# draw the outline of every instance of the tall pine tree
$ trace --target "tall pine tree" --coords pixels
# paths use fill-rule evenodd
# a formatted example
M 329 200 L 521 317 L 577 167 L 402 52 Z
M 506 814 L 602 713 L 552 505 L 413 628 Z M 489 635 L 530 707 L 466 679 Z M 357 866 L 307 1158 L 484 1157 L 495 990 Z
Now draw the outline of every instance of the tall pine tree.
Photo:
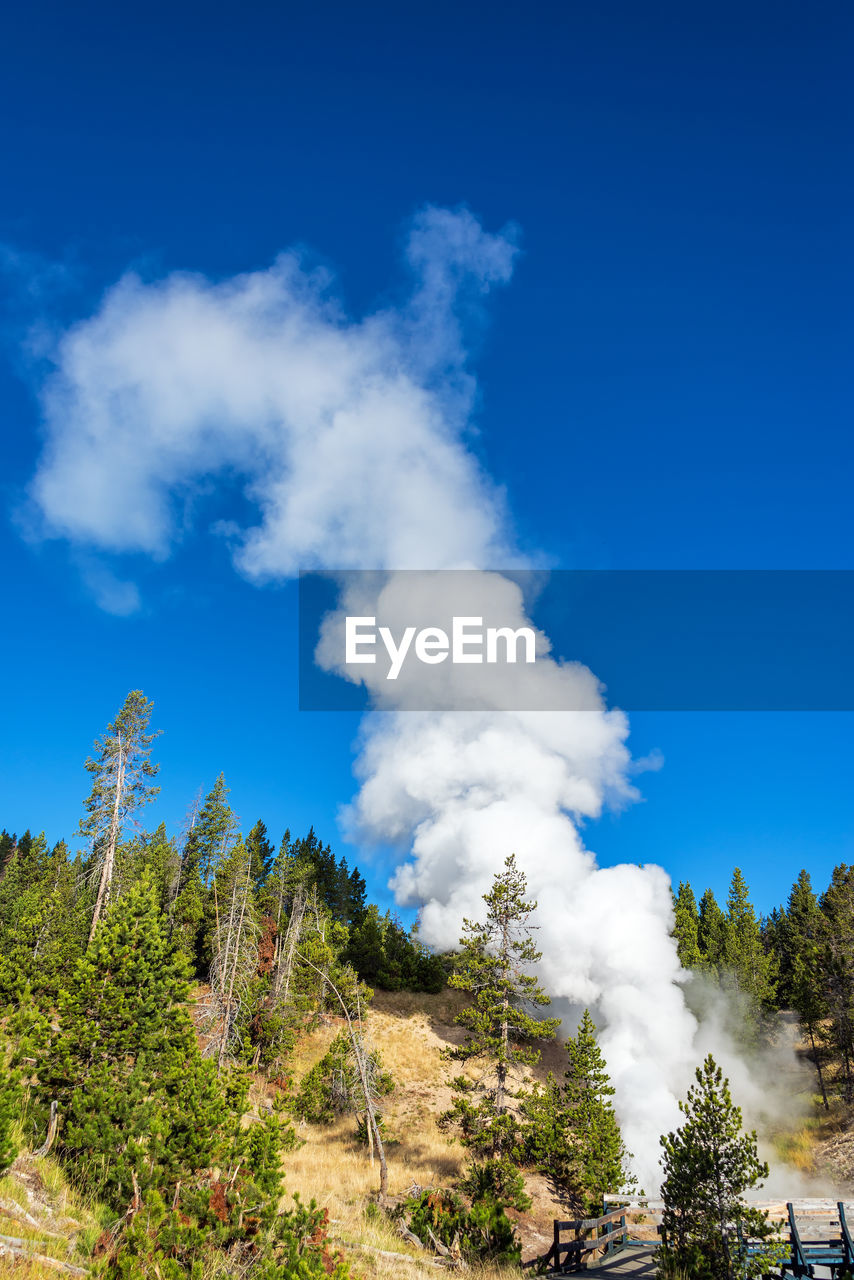
M 476 1061 L 484 1069 L 476 1082 L 463 1074 L 453 1081 L 454 1103 L 439 1123 L 459 1129 L 462 1141 L 475 1156 L 506 1162 L 518 1139 L 519 1121 L 513 1070 L 535 1064 L 541 1055 L 536 1043 L 552 1040 L 561 1021 L 556 1018 L 538 1019 L 527 1012 L 525 1006 L 547 1006 L 551 1001 L 529 969 L 542 957 L 533 942 L 530 920 L 537 903 L 526 899 L 526 878 L 511 854 L 484 897 L 486 912 L 483 922 L 465 921 L 450 985 L 473 995 L 474 1000 L 455 1020 L 467 1030 L 466 1043 L 448 1052 L 448 1058 L 462 1062 Z
M 159 734 L 147 732 L 153 705 L 139 689 L 128 694 L 122 707 L 102 738 L 95 741 L 95 755 L 87 759 L 85 766 L 92 778 L 92 790 L 84 805 L 85 813 L 79 824 L 79 833 L 90 842 L 98 881 L 96 900 L 88 940 L 93 938 L 101 916 L 108 903 L 117 849 L 124 823 L 133 812 L 156 796 L 159 790 L 152 782 L 160 767 L 150 759 L 153 742 Z
M 686 1275 L 721 1280 L 759 1276 L 772 1269 L 779 1253 L 770 1242 L 774 1229 L 764 1212 L 745 1203 L 744 1195 L 768 1176 L 768 1167 L 758 1157 L 755 1133 L 743 1134 L 741 1110 L 733 1103 L 728 1082 L 710 1054 L 696 1073 L 696 1084 L 689 1089 L 686 1101 L 679 1104 L 685 1120 L 678 1130 L 662 1137 L 664 1179 L 660 1190 L 664 1203 L 662 1230 L 664 1258 Z M 738 1233 L 766 1242 L 766 1248 L 749 1258 L 739 1247 Z
M 673 895 L 674 917 L 674 926 L 673 933 L 677 943 L 677 955 L 684 969 L 693 969 L 699 967 L 702 960 L 699 938 L 700 919 L 694 893 L 690 883 L 680 882 L 677 893 Z

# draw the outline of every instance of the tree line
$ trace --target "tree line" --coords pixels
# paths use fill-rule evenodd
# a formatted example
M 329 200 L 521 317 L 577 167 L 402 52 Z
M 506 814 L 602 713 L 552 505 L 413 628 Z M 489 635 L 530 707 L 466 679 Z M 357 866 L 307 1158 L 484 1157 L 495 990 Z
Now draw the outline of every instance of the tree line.
M 437 957 L 391 915 L 368 902 L 364 878 L 313 831 L 295 839 L 287 830 L 276 846 L 260 819 L 244 835 L 222 774 L 191 809 L 181 834 L 142 830 L 137 815 L 158 794 L 151 701 L 133 690 L 85 763 L 91 782 L 78 832 L 85 845 L 72 853 L 62 840 L 50 849 L 43 835 L 0 835 L 0 1173 L 14 1160 L 23 1130 L 40 1134 L 75 1182 L 116 1216 L 102 1246 L 104 1273 L 112 1279 L 197 1277 L 225 1258 L 230 1273 L 277 1280 L 350 1273 L 328 1244 L 324 1217 L 313 1204 L 283 1208 L 283 1159 L 299 1142 L 294 1119 L 322 1124 L 346 1112 L 379 1171 L 378 1204 L 396 1215 L 405 1237 L 468 1260 L 520 1261 L 519 1242 L 508 1211 L 528 1208 L 525 1173 L 542 1173 L 560 1202 L 578 1214 L 598 1213 L 603 1193 L 634 1188 L 597 1029 L 588 1009 L 564 1044 L 562 1071 L 538 1073 L 542 1048 L 559 1033 L 559 1020 L 544 1014 L 550 999 L 536 978 L 535 910 L 514 855 L 497 871 L 479 920 L 466 920 L 456 951 Z M 841 867 L 820 899 L 801 876 L 785 909 L 759 920 L 739 871 L 722 910 L 708 891 L 697 904 L 687 884 L 674 896 L 675 936 L 682 964 L 738 995 L 758 1037 L 782 998 L 798 1010 L 820 1054 L 839 1051 L 842 1088 L 851 1089 L 849 948 L 850 878 Z M 390 1201 L 383 1106 L 395 1083 L 369 1037 L 366 1016 L 375 986 L 437 993 L 447 982 L 466 996 L 458 1018 L 463 1042 L 447 1049 L 452 1099 L 439 1124 L 466 1148 L 469 1163 L 457 1185 Z M 705 1063 L 690 1109 L 728 1118 L 720 1131 L 735 1144 L 741 1121 L 713 1064 Z M 290 1079 L 293 1050 L 307 1029 L 334 1016 L 341 1028 L 321 1061 L 299 1082 Z M 682 1131 L 665 1137 L 665 1169 L 675 1188 L 697 1153 Z M 250 1087 L 260 1078 L 276 1086 L 275 1103 L 263 1115 L 250 1115 Z M 763 1173 L 749 1140 L 737 1138 L 742 1181 Z
M 458 952 L 437 957 L 395 918 L 367 901 L 365 880 L 314 833 L 273 843 L 263 820 L 242 831 L 223 776 L 191 808 L 182 833 L 142 829 L 139 815 L 158 793 L 151 701 L 133 690 L 85 763 L 91 781 L 78 831 L 83 847 L 49 846 L 43 835 L 0 835 L 0 1158 L 5 1167 L 15 1158 L 15 1132 L 41 1133 L 72 1179 L 116 1215 L 103 1266 L 110 1277 L 197 1275 L 217 1249 L 238 1271 L 268 1280 L 347 1272 L 346 1262 L 329 1251 L 321 1213 L 298 1202 L 282 1213 L 282 1159 L 298 1141 L 294 1119 L 323 1123 L 344 1112 L 355 1115 L 357 1139 L 378 1159 L 380 1206 L 389 1199 L 382 1102 L 395 1084 L 367 1035 L 365 1015 L 375 986 L 437 993 L 448 981 L 471 997 L 459 1017 L 466 1041 L 448 1053 L 464 1070 L 452 1080 L 453 1102 L 440 1123 L 459 1138 L 471 1156 L 465 1179 L 442 1194 L 455 1211 L 430 1224 L 438 1201 L 399 1206 L 411 1235 L 430 1243 L 456 1222 L 446 1248 L 462 1247 L 470 1258 L 519 1261 L 518 1240 L 505 1210 L 528 1204 L 520 1169 L 540 1169 L 565 1201 L 586 1208 L 629 1180 L 607 1072 L 589 1013 L 568 1043 L 564 1078 L 524 1084 L 524 1068 L 537 1063 L 539 1042 L 555 1038 L 558 1022 L 526 1011 L 549 1000 L 529 971 L 537 961 L 523 876 L 511 857 L 485 900 L 486 920 L 466 923 Z M 291 1081 L 290 1061 L 299 1038 L 320 1020 L 335 1016 L 342 1027 L 325 1057 L 301 1082 Z M 272 1110 L 247 1124 L 250 1086 L 259 1076 L 279 1086 Z
M 674 933 L 681 965 L 737 998 L 739 1038 L 755 1044 L 774 1035 L 775 1016 L 781 1009 L 795 1012 L 799 1018 L 815 1067 L 823 1106 L 828 1110 L 835 1096 L 847 1105 L 854 1101 L 854 866 L 841 864 L 834 868 L 826 889 L 816 893 L 808 871 L 801 870 L 785 903 L 762 918 L 754 910 L 743 874 L 736 867 L 723 909 L 708 888 L 697 901 L 690 883 L 681 883 L 674 895 Z

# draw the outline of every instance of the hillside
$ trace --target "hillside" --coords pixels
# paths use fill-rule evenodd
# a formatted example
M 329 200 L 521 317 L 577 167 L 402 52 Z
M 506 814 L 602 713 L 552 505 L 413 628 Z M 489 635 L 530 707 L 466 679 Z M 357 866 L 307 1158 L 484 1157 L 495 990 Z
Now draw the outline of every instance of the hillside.
M 436 1126 L 437 1117 L 452 1101 L 447 1083 L 448 1065 L 442 1060 L 441 1050 L 461 1040 L 453 1019 L 464 1003 L 462 995 L 449 990 L 437 995 L 376 991 L 368 1019 L 369 1036 L 395 1079 L 395 1089 L 383 1108 L 388 1135 L 389 1190 L 393 1197 L 405 1195 L 413 1185 L 425 1188 L 452 1184 L 461 1176 L 467 1158 L 464 1149 Z M 377 1187 L 376 1169 L 372 1169 L 366 1149 L 355 1142 L 355 1120 L 349 1116 L 329 1126 L 298 1125 L 298 1134 L 305 1145 L 287 1157 L 287 1188 L 328 1208 L 333 1236 L 394 1250 L 407 1250 L 390 1227 L 364 1218 L 364 1207 Z M 543 1179 L 534 1175 L 526 1180 L 534 1205 L 525 1215 L 509 1211 L 519 1229 L 525 1258 L 546 1250 L 552 1238 L 552 1220 L 559 1210 Z M 344 1021 L 332 1017 L 302 1040 L 292 1060 L 297 1079 L 322 1058 Z M 425 1263 L 413 1254 L 420 1272 Z
M 436 1118 L 451 1101 L 442 1049 L 461 1040 L 454 1019 L 465 1001 L 459 993 L 448 990 L 438 995 L 376 991 L 367 1021 L 370 1038 L 395 1078 L 395 1088 L 383 1111 L 388 1131 L 389 1188 L 392 1198 L 404 1196 L 414 1184 L 424 1188 L 452 1184 L 461 1176 L 466 1160 L 465 1149 L 438 1129 Z M 355 1272 L 370 1277 L 436 1275 L 431 1256 L 402 1241 L 392 1224 L 365 1207 L 372 1203 L 378 1177 L 365 1147 L 356 1142 L 354 1117 L 346 1116 L 329 1125 L 297 1124 L 301 1147 L 285 1156 L 287 1196 L 297 1192 L 304 1201 L 313 1198 L 328 1212 L 331 1241 L 351 1257 Z M 37 1160 L 23 1154 L 0 1185 L 0 1206 L 19 1206 L 32 1220 L 0 1216 L 0 1234 L 26 1240 L 26 1246 L 63 1260 L 62 1273 L 77 1274 L 71 1267 L 85 1267 L 109 1216 L 97 1205 L 84 1205 L 69 1187 L 57 1164 L 50 1157 Z M 551 1241 L 553 1217 L 560 1212 L 543 1179 L 532 1174 L 526 1182 L 534 1203 L 526 1214 L 509 1211 L 519 1230 L 525 1259 L 545 1251 Z M 291 1061 L 295 1083 L 324 1055 L 344 1021 L 327 1015 L 322 1024 L 302 1038 Z M 0 1275 L 43 1277 L 61 1274 L 45 1260 L 35 1265 L 0 1256 Z M 251 1096 L 256 1113 L 269 1107 L 278 1089 L 258 1074 Z M 547 1052 L 541 1073 L 558 1062 L 559 1047 Z M 488 1267 L 482 1272 L 484 1280 L 507 1273 Z
M 404 1196 L 414 1184 L 423 1187 L 448 1185 L 462 1176 L 467 1152 L 438 1128 L 437 1118 L 452 1100 L 447 1081 L 449 1067 L 440 1054 L 444 1048 L 460 1042 L 461 1034 L 453 1019 L 465 1003 L 462 994 L 449 990 L 437 995 L 376 991 L 368 1019 L 369 1035 L 395 1079 L 395 1089 L 384 1109 L 388 1130 L 389 1185 L 392 1196 Z M 337 1237 L 389 1249 L 406 1249 L 386 1228 L 365 1220 L 364 1209 L 377 1185 L 376 1171 L 372 1169 L 364 1149 L 354 1141 L 355 1121 L 349 1117 L 329 1126 L 300 1125 L 299 1134 L 305 1145 L 287 1158 L 288 1186 L 327 1208 Z M 854 1123 L 840 1107 L 828 1119 L 797 1123 L 775 1137 L 776 1158 L 791 1165 L 791 1196 L 826 1193 L 830 1187 L 842 1194 L 854 1188 Z M 546 1251 L 552 1239 L 552 1221 L 569 1213 L 551 1193 L 545 1178 L 526 1171 L 526 1187 L 534 1202 L 525 1214 L 508 1211 L 518 1227 L 525 1260 Z M 303 1039 L 293 1061 L 296 1077 L 306 1073 L 323 1055 L 343 1023 L 333 1017 Z M 567 1061 L 559 1040 L 547 1046 L 533 1075 L 542 1080 L 548 1071 L 563 1072 Z
M 391 1198 L 402 1197 L 415 1185 L 424 1188 L 453 1184 L 462 1174 L 467 1153 L 437 1127 L 437 1117 L 451 1100 L 442 1050 L 461 1039 L 453 1020 L 465 1003 L 462 994 L 448 990 L 436 995 L 376 991 L 367 1020 L 369 1037 L 396 1081 L 384 1108 Z M 313 1198 L 328 1212 L 330 1242 L 349 1257 L 356 1275 L 379 1278 L 436 1276 L 433 1257 L 400 1239 L 393 1224 L 372 1210 L 378 1178 L 365 1147 L 356 1141 L 354 1117 L 346 1116 L 329 1125 L 297 1124 L 301 1147 L 285 1156 L 287 1201 L 295 1191 L 304 1201 Z M 99 1239 L 112 1222 L 105 1208 L 74 1193 L 55 1160 L 22 1154 L 0 1185 L 0 1274 L 20 1278 L 77 1275 L 91 1263 Z M 801 1175 L 833 1177 L 840 1192 L 851 1186 L 854 1130 L 840 1111 L 778 1136 L 777 1149 Z M 546 1251 L 551 1240 L 553 1218 L 565 1214 L 541 1177 L 529 1174 L 525 1182 L 534 1203 L 524 1215 L 509 1211 L 518 1227 L 526 1260 Z M 301 1039 L 291 1061 L 294 1085 L 322 1058 L 343 1023 L 329 1015 Z M 268 1109 L 279 1090 L 258 1073 L 251 1094 L 255 1114 Z M 549 1046 L 535 1072 L 541 1078 L 548 1069 L 561 1070 L 561 1046 Z M 47 1254 L 39 1262 L 22 1262 L 20 1250 Z M 485 1280 L 507 1273 L 489 1267 L 482 1274 Z

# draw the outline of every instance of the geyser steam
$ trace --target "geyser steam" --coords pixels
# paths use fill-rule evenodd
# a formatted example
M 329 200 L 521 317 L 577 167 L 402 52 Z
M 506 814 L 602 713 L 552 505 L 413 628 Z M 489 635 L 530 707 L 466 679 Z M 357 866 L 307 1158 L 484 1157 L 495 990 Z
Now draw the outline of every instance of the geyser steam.
M 103 606 L 127 613 L 137 596 L 102 560 L 108 552 L 167 557 L 188 521 L 189 499 L 213 479 L 241 477 L 259 520 L 250 528 L 227 527 L 237 571 L 257 583 L 291 575 L 299 568 L 506 568 L 521 565 L 501 495 L 463 443 L 476 392 L 464 341 L 480 324 L 484 295 L 510 278 L 516 249 L 513 232 L 489 235 L 469 212 L 427 208 L 411 224 L 406 253 L 413 284 L 408 302 L 353 321 L 335 298 L 329 277 L 285 253 L 269 269 L 219 282 L 180 273 L 149 284 L 130 274 L 109 290 L 96 314 L 71 328 L 56 345 L 55 371 L 44 386 L 45 448 L 29 494 L 44 535 L 63 537 L 101 559 L 88 576 Z M 594 1008 L 617 1090 L 618 1112 L 646 1189 L 657 1182 L 658 1136 L 678 1120 L 676 1101 L 698 1056 L 695 1020 L 685 1007 L 673 940 L 668 876 L 657 866 L 599 868 L 579 836 L 578 822 L 631 795 L 626 717 L 606 707 L 593 674 L 578 666 L 547 662 L 540 680 L 575 681 L 587 711 L 507 712 L 487 696 L 461 713 L 380 711 L 367 719 L 356 768 L 362 787 L 350 811 L 354 829 L 403 850 L 393 883 L 399 902 L 422 906 L 422 937 L 442 947 L 456 942 L 463 914 L 478 916 L 481 895 L 508 852 L 515 851 L 538 901 L 543 981 L 553 995 Z M 505 578 L 484 574 L 486 596 L 516 590 Z M 394 573 L 378 581 L 377 590 L 394 589 Z

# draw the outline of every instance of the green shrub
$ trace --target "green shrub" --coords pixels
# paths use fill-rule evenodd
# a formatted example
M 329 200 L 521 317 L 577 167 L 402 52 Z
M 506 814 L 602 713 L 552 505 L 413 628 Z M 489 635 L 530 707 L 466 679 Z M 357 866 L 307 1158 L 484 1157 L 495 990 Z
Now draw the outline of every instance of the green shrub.
M 491 1194 L 484 1194 L 467 1208 L 463 1199 L 458 1193 L 444 1188 L 423 1192 L 403 1203 L 396 1212 L 407 1219 L 412 1232 L 429 1247 L 431 1232 L 439 1242 L 449 1248 L 458 1248 L 465 1263 L 494 1262 L 517 1265 L 521 1262 L 521 1251 L 513 1225 L 507 1217 L 504 1206 Z
M 299 1118 L 315 1124 L 331 1123 L 337 1115 L 364 1110 L 364 1095 L 347 1034 L 342 1031 L 335 1038 L 323 1058 L 307 1073 L 290 1105 L 291 1112 Z M 379 1054 L 373 1051 L 368 1058 L 374 1097 L 387 1096 L 394 1088 L 392 1077 L 383 1067 Z

